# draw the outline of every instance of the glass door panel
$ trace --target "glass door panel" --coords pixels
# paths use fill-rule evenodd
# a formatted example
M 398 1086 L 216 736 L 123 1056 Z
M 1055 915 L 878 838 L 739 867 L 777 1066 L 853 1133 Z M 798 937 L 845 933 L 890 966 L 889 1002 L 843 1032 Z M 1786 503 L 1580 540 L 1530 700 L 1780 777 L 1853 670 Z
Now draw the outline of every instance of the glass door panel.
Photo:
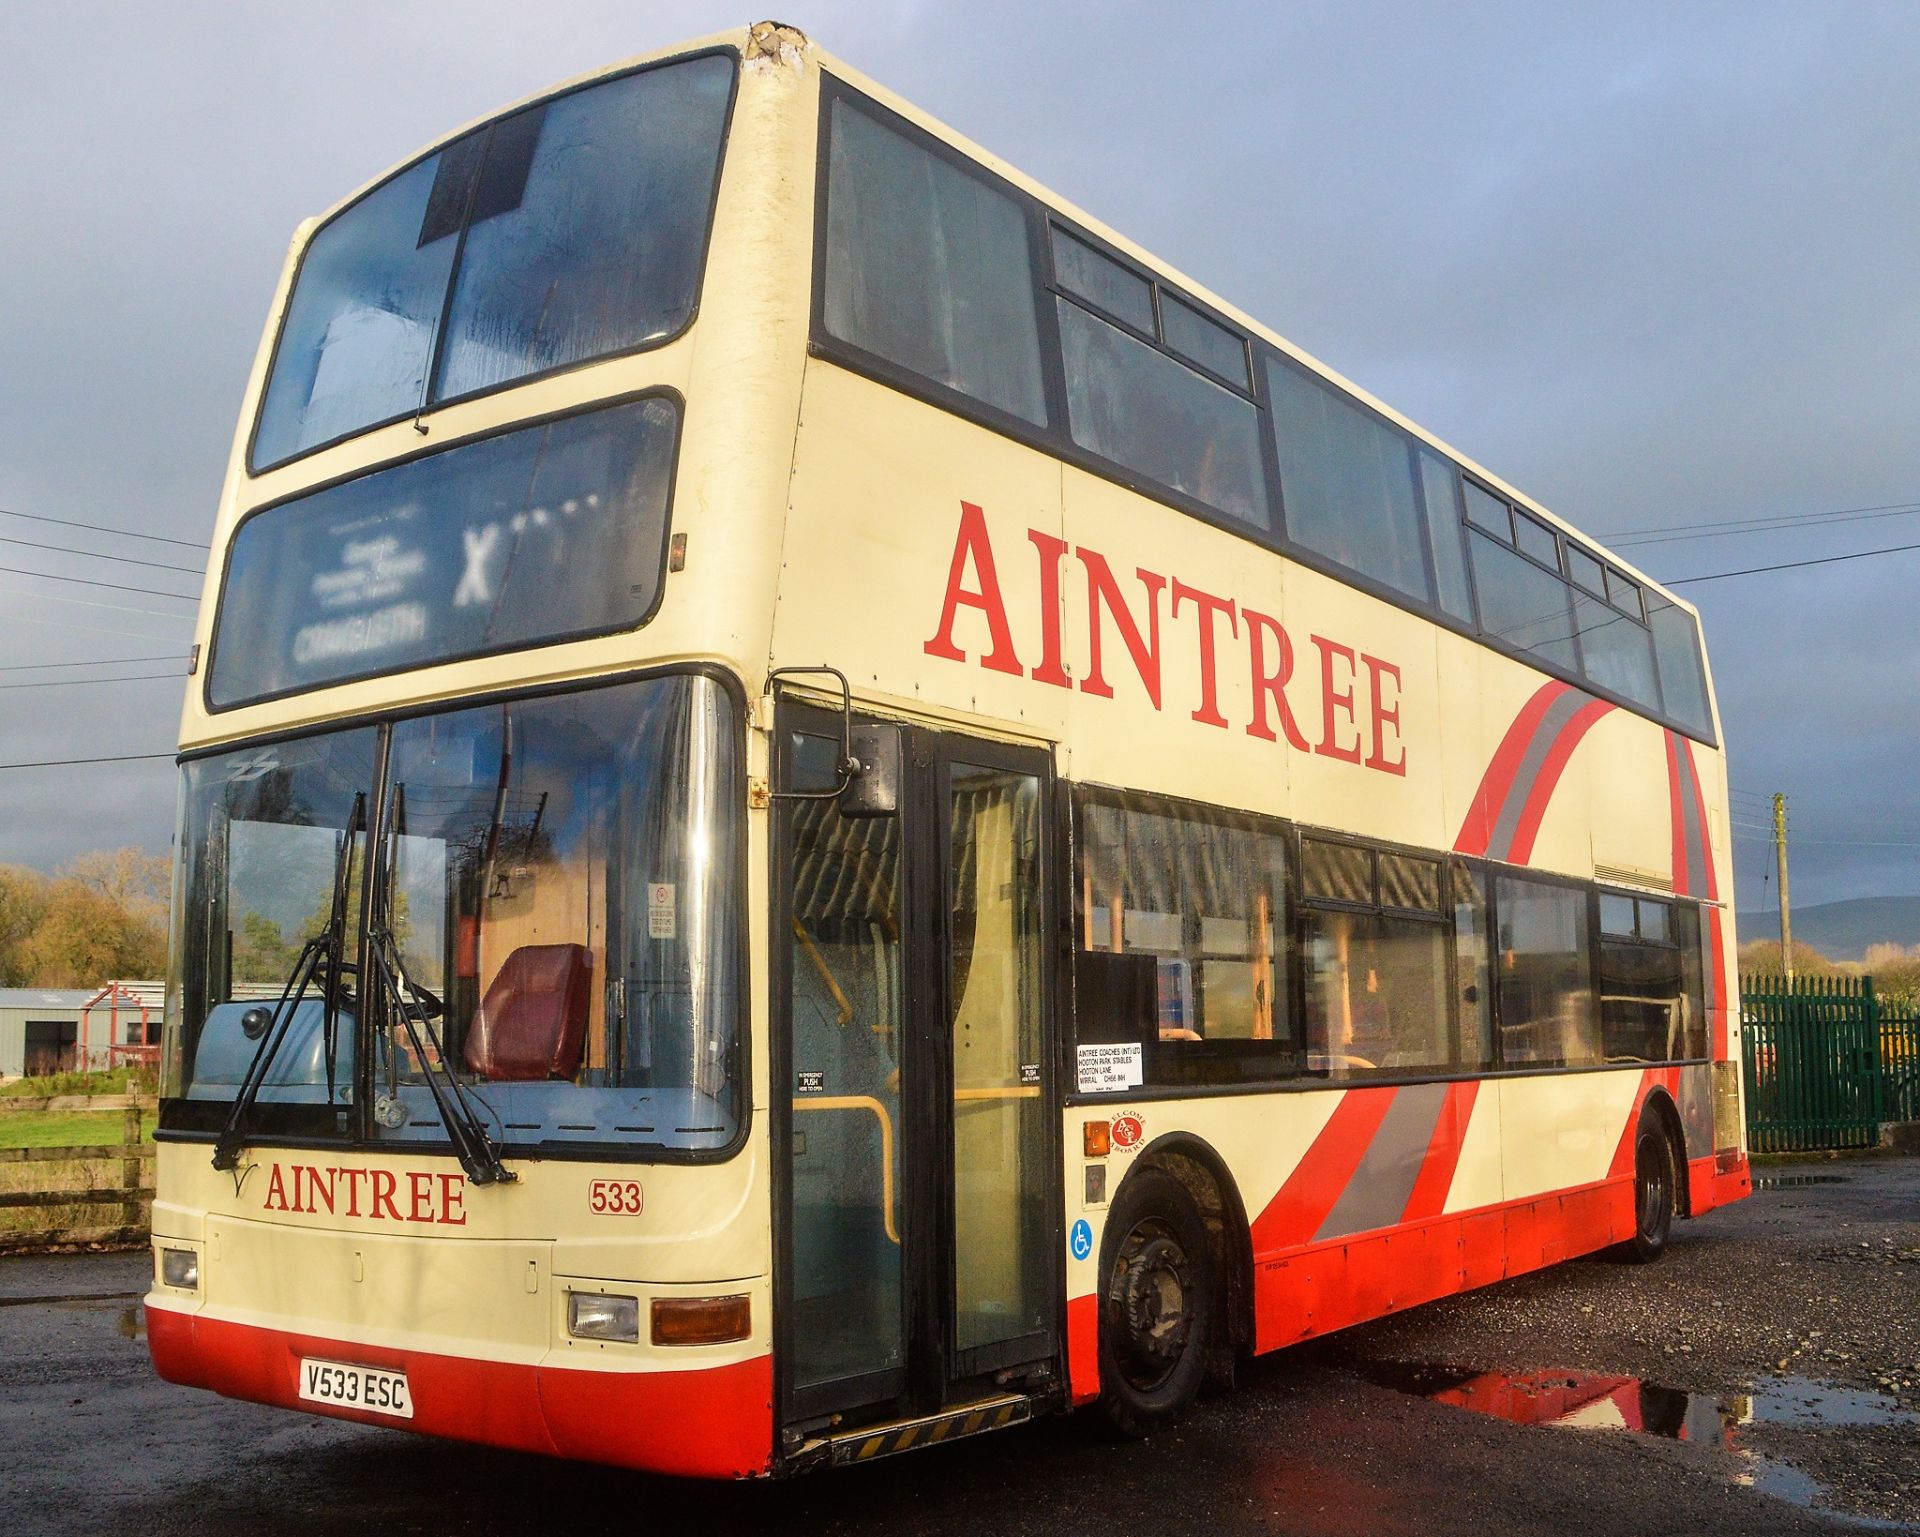
M 953 1229 L 952 1377 L 965 1377 L 1004 1364 L 1005 1350 L 1046 1331 L 1049 1300 L 1046 1238 L 1047 1140 L 1042 1090 L 1044 981 L 1042 959 L 1041 781 L 1030 772 L 952 761 L 947 778 L 947 987 L 950 1016 Z
M 791 1025 L 791 1385 L 797 1401 L 831 1388 L 823 1408 L 892 1397 L 905 1381 L 901 1185 L 902 950 L 899 818 L 851 819 L 841 816 L 833 799 L 790 801 L 790 927 L 787 936 Z M 840 744 L 829 736 L 790 735 L 788 784 L 799 791 L 832 789 Z

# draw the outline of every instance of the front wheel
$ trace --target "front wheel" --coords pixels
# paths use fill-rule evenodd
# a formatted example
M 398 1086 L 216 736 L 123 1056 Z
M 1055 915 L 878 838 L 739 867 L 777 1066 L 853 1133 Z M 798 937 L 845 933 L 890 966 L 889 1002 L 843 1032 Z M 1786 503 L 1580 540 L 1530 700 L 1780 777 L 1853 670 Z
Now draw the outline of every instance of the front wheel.
M 1649 1263 L 1660 1258 L 1668 1246 L 1675 1206 L 1675 1176 L 1673 1152 L 1669 1138 L 1653 1116 L 1643 1116 L 1636 1135 L 1634 1194 L 1635 1233 L 1621 1248 L 1625 1256 L 1639 1263 Z
M 1110 1425 L 1126 1436 L 1142 1436 L 1176 1418 L 1194 1398 L 1205 1375 L 1216 1310 L 1215 1275 L 1205 1221 L 1191 1195 L 1175 1178 L 1159 1169 L 1141 1170 L 1126 1182 L 1111 1210 L 1103 1252 L 1099 1345 L 1103 1411 Z

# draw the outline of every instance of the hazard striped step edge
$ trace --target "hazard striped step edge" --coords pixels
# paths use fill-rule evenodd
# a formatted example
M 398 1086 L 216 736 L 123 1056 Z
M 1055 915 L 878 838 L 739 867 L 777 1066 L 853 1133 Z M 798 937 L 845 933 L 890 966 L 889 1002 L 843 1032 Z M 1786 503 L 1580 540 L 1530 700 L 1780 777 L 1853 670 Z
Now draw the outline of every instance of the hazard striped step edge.
M 1008 1395 L 959 1406 L 928 1416 L 886 1423 L 827 1438 L 827 1449 L 834 1465 L 865 1462 L 913 1448 L 1005 1428 L 1032 1418 L 1033 1400 L 1022 1396 Z

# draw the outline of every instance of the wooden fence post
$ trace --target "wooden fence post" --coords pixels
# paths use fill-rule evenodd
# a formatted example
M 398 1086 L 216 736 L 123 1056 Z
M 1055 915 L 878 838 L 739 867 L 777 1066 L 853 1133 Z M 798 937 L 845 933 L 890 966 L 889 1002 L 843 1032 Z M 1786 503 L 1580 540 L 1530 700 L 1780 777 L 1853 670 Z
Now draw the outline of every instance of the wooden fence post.
M 141 1112 L 137 1104 L 131 1104 L 123 1111 L 123 1155 L 121 1161 L 121 1190 L 129 1192 L 122 1209 L 122 1227 L 135 1230 L 141 1223 L 141 1203 L 139 1194 L 142 1184 L 141 1141 L 142 1135 Z

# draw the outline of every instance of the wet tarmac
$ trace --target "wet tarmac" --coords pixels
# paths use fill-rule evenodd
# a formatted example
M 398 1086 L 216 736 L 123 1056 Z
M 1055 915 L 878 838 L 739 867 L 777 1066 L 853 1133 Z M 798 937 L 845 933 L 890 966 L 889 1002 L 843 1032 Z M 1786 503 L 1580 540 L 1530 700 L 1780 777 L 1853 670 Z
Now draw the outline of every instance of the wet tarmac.
M 160 1383 L 150 1372 L 138 1299 L 147 1269 L 144 1255 L 0 1261 L 0 1506 L 6 1534 L 130 1532 L 152 1534 L 516 1533 L 562 1530 L 570 1537 L 641 1531 L 992 1534 L 1474 1534 L 1833 1533 L 1920 1519 L 1920 1160 L 1870 1160 L 1819 1170 L 1842 1183 L 1768 1189 L 1741 1206 L 1677 1228 L 1673 1252 L 1654 1268 L 1586 1260 L 1412 1312 L 1246 1366 L 1236 1392 L 1204 1401 L 1179 1428 L 1140 1445 L 1109 1441 L 1082 1415 L 780 1485 L 700 1486 L 560 1463 L 239 1404 Z

